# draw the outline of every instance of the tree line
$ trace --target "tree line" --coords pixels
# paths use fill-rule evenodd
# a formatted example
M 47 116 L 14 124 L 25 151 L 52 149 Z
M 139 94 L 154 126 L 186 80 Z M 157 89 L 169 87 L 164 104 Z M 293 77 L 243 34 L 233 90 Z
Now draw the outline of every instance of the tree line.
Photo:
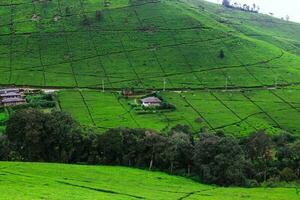
M 258 13 L 260 9 L 260 7 L 254 3 L 253 2 L 252 6 L 247 4 L 243 4 L 235 2 L 236 3 L 231 4 L 231 0 L 222 0 L 222 5 L 226 7 L 240 10 L 250 12 Z
M 202 182 L 228 186 L 232 185 L 253 187 L 265 182 L 272 184 L 283 181 L 299 181 L 300 175 L 300 141 L 298 137 L 288 134 L 270 136 L 261 131 L 246 137 L 237 138 L 220 132 L 214 133 L 194 133 L 186 126 L 179 125 L 164 133 L 159 133 L 151 130 L 122 128 L 109 129 L 103 135 L 82 127 L 67 114 L 62 112 L 44 113 L 34 109 L 18 110 L 9 117 L 5 133 L 0 138 L 0 159 L 11 161 L 57 162 L 63 163 L 117 165 L 135 167 L 152 170 L 159 170 L 178 175 L 186 176 Z

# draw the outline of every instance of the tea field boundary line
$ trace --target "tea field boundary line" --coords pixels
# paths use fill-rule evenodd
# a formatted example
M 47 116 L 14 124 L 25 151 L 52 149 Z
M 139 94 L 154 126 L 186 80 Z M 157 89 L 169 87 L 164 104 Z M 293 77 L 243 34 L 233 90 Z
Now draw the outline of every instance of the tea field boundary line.
M 243 92 L 242 95 L 246 98 L 254 105 L 262 112 L 267 116 L 268 116 L 269 120 L 270 118 L 272 122 L 273 121 L 278 128 L 282 129 L 281 125 L 275 120 L 272 118 L 272 116 L 262 109 L 262 107 L 255 102 L 249 97 L 245 94 Z
M 224 102 L 216 95 L 212 92 L 209 93 L 226 108 L 237 117 L 240 121 L 241 122 L 245 121 L 248 125 L 257 131 L 257 128 L 251 124 L 246 121 L 241 117 L 234 111 Z
M 218 70 L 225 69 L 229 69 L 242 68 L 246 66 L 252 66 L 257 67 L 256 65 L 264 63 L 271 62 L 276 59 L 279 59 L 280 57 L 281 56 L 276 56 L 275 58 L 265 61 L 260 61 L 258 62 L 241 65 L 237 65 L 225 66 L 210 68 L 198 70 L 184 72 L 172 73 L 168 73 L 167 76 L 173 76 L 186 74 L 202 72 L 206 72 Z M 74 62 L 76 62 L 93 58 L 97 57 L 98 55 L 94 56 L 91 56 L 79 59 L 73 59 Z M 26 68 L 21 68 L 14 70 L 16 71 L 27 70 L 36 68 L 40 68 L 42 66 L 34 66 L 36 67 Z M 71 62 L 59 62 L 59 63 L 45 65 L 43 66 L 47 67 L 53 66 L 61 64 L 67 64 Z M 114 54 L 118 54 L 123 53 L 125 52 L 122 51 L 114 53 Z M 154 78 L 158 76 L 150 77 L 152 76 L 146 78 Z M 112 54 L 105 54 L 108 55 L 114 55 Z M 104 55 L 99 55 L 102 56 L 106 56 Z M 290 83 L 293 84 L 293 82 Z
M 173 86 L 173 84 L 170 79 L 166 76 L 166 72 L 160 62 L 156 53 L 156 49 L 155 47 L 153 51 L 152 49 L 152 51 L 148 49 L 148 50 L 152 52 L 155 60 L 156 60 L 157 63 L 164 75 L 164 78 L 167 78 L 169 83 Z M 140 26 L 143 28 L 144 28 L 144 25 L 139 16 L 135 8 L 134 11 L 134 12 L 138 21 Z M 147 44 L 149 49 L 151 45 L 150 45 L 148 41 Z
M 103 189 L 97 188 L 81 185 L 76 184 L 64 181 L 58 180 L 55 182 L 62 184 L 70 186 L 79 188 L 89 190 L 98 192 L 105 193 L 113 195 L 125 196 L 137 199 L 146 199 L 146 198 L 139 196 L 129 194 L 125 193 L 118 192 L 110 190 Z
M 210 124 L 211 123 L 207 121 L 206 118 L 204 118 L 202 114 L 192 105 L 186 97 L 181 94 L 180 95 L 180 96 L 184 101 L 185 102 L 200 116 L 210 128 L 212 130 L 215 132 L 216 129 Z
M 198 194 L 202 192 L 211 191 L 216 189 L 218 188 L 210 188 L 212 189 L 207 189 L 195 191 L 190 192 L 179 198 L 176 200 L 182 200 L 188 198 L 193 195 Z
M 294 106 L 289 102 L 287 101 L 282 97 L 275 92 L 271 90 L 269 90 L 271 94 L 279 99 L 290 107 L 296 111 L 300 113 L 300 110 L 296 109 L 298 108 Z
M 245 68 L 246 70 L 251 77 L 257 82 L 261 85 L 264 86 L 264 83 L 263 83 L 251 72 L 247 66 L 245 66 L 245 64 L 237 57 L 239 56 L 235 56 L 237 55 L 233 53 L 227 46 L 223 40 L 220 41 L 222 42 L 224 49 L 225 47 L 228 51 L 235 59 L 236 60 L 242 65 L 240 66 L 244 66 L 244 70 Z
M 98 63 L 100 66 L 100 67 L 103 71 L 104 75 L 108 82 L 110 86 L 111 88 L 112 86 L 112 85 L 110 81 L 109 76 L 108 76 L 105 68 L 102 61 L 101 56 L 97 56 Z M 95 43 L 93 35 L 91 33 L 91 27 L 89 23 L 88 27 L 89 25 L 88 33 L 90 37 L 90 42 L 93 47 L 93 48 L 97 55 L 99 55 L 99 52 Z M 84 13 L 84 9 L 82 0 L 78 0 L 81 6 L 82 13 L 83 11 Z
M 116 100 L 117 98 L 117 100 L 119 104 L 123 109 L 126 113 L 127 111 L 133 121 L 137 126 L 139 128 L 141 128 L 140 124 L 138 123 L 134 117 L 131 112 L 132 108 L 131 110 L 128 110 L 121 102 L 119 96 L 118 96 L 115 94 L 114 93 Z
M 197 75 L 198 74 L 193 73 L 194 69 L 193 68 L 184 54 L 181 48 L 178 45 L 178 48 L 176 48 L 177 52 L 181 55 L 185 63 L 185 65 L 190 69 L 188 70 L 192 72 L 190 73 L 197 79 L 197 83 L 198 81 L 200 85 L 202 85 L 202 81 L 201 80 Z M 175 44 L 177 43 L 177 41 L 174 35 L 177 35 L 175 30 L 174 32 L 173 30 L 173 35 L 171 32 L 171 36 Z M 164 17 L 161 17 L 163 21 L 165 24 L 169 24 Z
M 173 83 L 169 77 L 167 75 L 166 70 L 165 72 L 163 65 L 162 67 L 161 63 L 158 58 L 157 54 L 154 50 L 153 53 L 155 59 L 158 64 L 164 75 L 164 79 L 165 77 L 173 88 L 174 87 Z
M 91 29 L 92 30 L 97 32 L 106 33 L 121 33 L 119 32 L 126 33 L 139 32 L 142 30 L 138 28 L 126 29 L 115 29 L 117 28 L 111 29 L 99 29 L 92 26 Z M 210 28 L 206 27 L 190 27 L 176 28 L 172 28 L 156 27 L 156 30 L 162 32 L 166 32 L 177 31 L 181 32 L 182 31 L 203 29 L 208 30 L 210 30 Z M 38 34 L 38 31 L 31 31 L 29 32 L 21 32 L 14 34 L 17 36 L 34 35 Z M 81 33 L 83 34 L 87 32 L 88 31 L 82 30 L 66 30 L 65 33 Z M 20 20 L 16 22 L 13 23 L 17 25 L 31 22 L 33 21 L 29 19 L 27 20 Z M 48 31 L 42 32 L 47 35 L 50 34 L 59 34 L 62 32 L 58 30 L 54 31 Z M 0 28 L 12 25 L 12 23 L 7 23 L 5 24 L 0 24 Z M 11 34 L 7 33 L 2 33 L 0 36 L 8 36 Z M 77 17 L 82 16 L 82 14 L 76 14 Z M 52 20 L 52 18 L 43 18 L 45 21 L 45 19 Z M 225 37 L 229 37 L 230 34 L 226 35 L 228 36 L 222 36 Z M 73 15 L 69 15 L 69 16 L 65 18 L 68 18 Z M 91 12 L 89 13 L 93 13 L 95 12 Z
M 128 52 L 125 47 L 122 40 L 121 36 L 118 34 L 117 33 L 119 41 L 119 42 L 123 50 L 124 54 L 127 59 L 127 61 L 129 65 L 129 66 L 137 78 L 139 85 L 140 83 L 143 87 L 144 84 L 142 80 L 139 76 L 134 67 L 131 60 L 130 55 L 128 55 Z M 111 16 L 110 14 L 109 17 L 112 23 L 114 22 L 112 17 Z
M 243 122 L 256 115 L 264 114 L 265 116 L 265 113 L 261 111 L 262 112 L 257 112 L 249 115 L 241 119 L 243 120 L 229 124 L 225 125 L 223 125 L 215 128 L 217 129 L 221 129 L 235 125 L 241 124 Z M 255 126 L 255 130 L 259 130 L 256 128 Z
M 75 62 L 90 59 L 94 58 L 98 56 L 107 56 L 112 55 L 119 54 L 127 52 L 129 53 L 134 52 L 145 50 L 150 50 L 154 48 L 152 47 L 149 47 L 145 48 L 137 48 L 135 49 L 111 52 L 103 54 L 94 55 L 81 58 L 75 59 L 73 57 L 73 61 Z M 156 47 L 159 48 L 163 48 L 174 47 L 182 45 L 195 44 L 195 42 L 191 43 L 182 42 L 184 43 L 172 44 L 165 45 L 159 46 Z M 61 64 L 67 64 L 71 62 L 69 61 L 65 61 L 63 62 L 54 63 L 48 64 L 43 65 L 46 67 L 48 67 L 53 66 Z M 38 66 L 34 66 L 29 68 L 28 67 L 24 68 L 19 68 L 16 70 L 24 70 L 37 68 L 41 67 L 39 64 Z M 217 40 L 220 40 L 221 36 L 220 38 L 215 39 Z M 63 33 L 62 31 L 61 34 Z M 200 42 L 202 41 L 197 41 Z
M 14 28 L 14 24 L 13 20 L 14 12 L 14 7 L 12 6 L 10 6 L 10 24 L 11 22 L 10 29 L 10 45 L 9 49 L 10 47 L 9 66 L 9 78 L 8 83 L 11 83 L 12 79 L 13 68 L 12 63 L 13 59 L 12 50 L 13 44 L 14 30 L 13 32 Z M 11 0 L 11 4 L 13 1 L 14 0 Z
M 63 22 L 62 31 L 64 32 L 62 33 L 68 50 L 68 54 L 72 53 L 71 52 L 71 49 L 68 41 L 68 37 L 64 31 L 66 30 L 65 26 L 65 22 Z M 69 57 L 70 62 L 68 62 L 70 65 L 72 73 L 76 86 L 77 87 L 79 86 L 74 69 L 73 60 L 73 56 L 72 54 L 70 59 Z M 59 12 L 61 16 L 63 12 L 62 11 L 61 4 L 61 0 L 57 0 Z
M 79 93 L 82 99 L 83 104 L 84 104 L 89 115 L 91 121 L 94 126 L 97 126 L 92 115 L 89 107 L 84 96 L 81 91 L 82 90 L 78 90 Z
M 41 44 L 43 40 L 41 33 L 41 30 L 39 26 L 41 24 L 37 21 L 39 20 L 35 21 L 35 25 L 37 30 L 38 30 L 39 34 L 37 35 L 39 35 L 38 39 L 39 37 L 38 51 L 40 63 L 40 67 L 41 65 L 43 69 L 43 84 L 45 87 L 46 83 L 46 80 L 45 69 L 42 59 L 42 55 L 41 50 L 42 52 L 41 45 Z M 36 13 L 36 8 L 35 3 L 32 3 L 33 8 L 33 12 Z
M 218 64 L 216 60 L 215 55 L 214 57 L 207 45 L 203 45 L 205 46 L 204 48 L 206 49 L 210 56 L 211 57 L 213 58 L 213 61 L 217 67 L 218 65 Z M 219 71 L 223 72 L 222 73 L 225 79 L 229 78 L 228 77 L 226 72 L 225 74 L 225 71 L 223 69 Z M 197 34 L 203 41 L 203 38 L 199 32 L 199 31 L 198 29 Z M 229 82 L 232 86 L 232 83 L 231 79 L 229 79 Z M 219 40 L 223 41 L 222 39 Z

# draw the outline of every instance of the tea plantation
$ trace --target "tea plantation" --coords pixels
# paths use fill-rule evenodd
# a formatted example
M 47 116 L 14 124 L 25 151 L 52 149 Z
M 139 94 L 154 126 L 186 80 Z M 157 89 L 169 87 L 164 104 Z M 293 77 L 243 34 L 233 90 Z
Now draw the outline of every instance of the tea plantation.
M 95 128 L 101 133 L 110 128 L 123 127 L 152 129 L 164 133 L 179 124 L 188 125 L 195 133 L 200 131 L 215 132 L 222 130 L 227 134 L 238 136 L 244 136 L 263 129 L 269 134 L 278 134 L 284 132 L 300 135 L 300 24 L 274 18 L 270 16 L 227 8 L 201 0 L 0 0 L 0 87 L 22 87 L 48 89 L 57 89 L 57 107 L 62 111 L 68 112 L 81 124 L 89 128 Z M 201 184 L 192 180 L 157 172 L 152 172 L 122 167 L 0 162 L 0 199 L 141 199 L 166 200 L 170 199 L 233 200 L 296 200 L 300 199 L 300 189 L 292 184 L 275 188 L 225 188 Z M 167 104 L 168 109 L 162 110 L 141 109 L 138 103 L 142 95 L 126 98 L 120 94 L 124 90 L 142 91 L 146 94 L 156 93 Z M 9 111 L 0 108 L 0 135 L 4 130 Z
M 250 189 L 238 188 L 225 188 L 200 184 L 191 180 L 180 177 L 172 176 L 158 172 L 152 172 L 122 167 L 96 166 L 71 165 L 55 164 L 21 163 L 0 162 L 0 174 L 1 178 L 0 191 L 1 192 L 0 199 L 20 199 L 24 200 L 35 199 L 99 199 L 107 199 L 111 200 L 120 199 L 143 199 L 164 200 L 189 199 L 218 200 L 222 199 L 227 200 L 240 200 L 244 199 L 255 200 L 259 200 L 263 199 L 268 200 L 299 200 L 299 189 L 293 186 L 284 188 L 254 188 Z
M 82 124 L 105 129 L 120 126 L 148 128 L 159 130 L 167 129 L 177 124 L 188 124 L 197 132 L 201 127 L 210 130 L 221 130 L 238 135 L 244 135 L 259 129 L 266 129 L 271 133 L 286 131 L 299 134 L 299 100 L 300 56 L 299 24 L 278 19 L 265 15 L 245 12 L 229 9 L 200 0 L 183 0 L 179 1 L 161 0 L 119 0 L 115 1 L 99 0 L 42 0 L 38 1 L 26 0 L 2 0 L 0 6 L 0 85 L 69 89 L 91 89 L 80 93 L 75 90 L 59 93 L 62 110 L 69 112 Z M 166 89 L 171 92 L 161 94 L 177 108 L 175 112 L 146 115 L 138 115 L 132 111 L 127 102 L 116 94 L 107 93 L 99 94 L 95 89 L 102 88 L 109 91 L 119 91 L 125 88 L 136 88 L 149 91 Z M 173 91 L 185 91 L 184 94 L 173 93 Z M 221 92 L 232 88 L 238 91 Z M 202 123 L 196 122 L 198 117 Z
M 197 1 L 141 0 L 120 0 L 114 1 L 92 0 L 42 0 L 38 1 L 26 0 L 2 0 L 0 6 L 0 84 L 9 85 L 70 88 L 75 87 L 101 88 L 104 84 L 106 88 L 117 89 L 131 87 L 149 89 L 156 89 L 163 88 L 163 82 L 166 82 L 165 87 L 170 89 L 239 87 L 260 87 L 271 86 L 275 84 L 286 86 L 299 83 L 300 74 L 299 41 L 300 25 L 283 21 L 257 14 L 248 14 L 244 12 L 234 12 L 229 14 L 223 11 L 216 16 L 220 8 L 200 1 L 202 7 L 196 6 Z M 242 15 L 245 19 L 245 24 L 239 21 Z M 259 23 L 260 19 L 264 24 L 263 29 Z M 256 32 L 249 30 L 250 24 Z M 224 51 L 224 56 L 220 57 L 220 51 Z M 273 37 L 266 35 L 275 32 Z
M 62 91 L 58 94 L 62 111 L 71 113 L 74 118 L 82 124 L 99 128 L 100 130 L 104 130 L 120 126 L 124 127 L 139 128 L 147 128 L 159 131 L 166 131 L 178 124 L 188 125 L 196 132 L 202 129 L 213 131 L 222 130 L 229 134 L 233 134 L 237 136 L 247 135 L 258 130 L 266 129 L 269 134 L 276 134 L 285 131 L 296 134 L 300 134 L 300 125 L 298 119 L 300 119 L 300 108 L 299 87 L 272 90 L 236 91 L 229 92 L 215 91 L 208 92 L 204 91 L 176 92 L 159 92 L 160 96 L 166 101 L 177 108 L 172 111 L 159 111 L 152 113 L 138 113 L 131 104 L 135 104 L 136 98 L 127 99 L 116 93 L 103 93 L 99 91 L 86 90 L 78 91 Z

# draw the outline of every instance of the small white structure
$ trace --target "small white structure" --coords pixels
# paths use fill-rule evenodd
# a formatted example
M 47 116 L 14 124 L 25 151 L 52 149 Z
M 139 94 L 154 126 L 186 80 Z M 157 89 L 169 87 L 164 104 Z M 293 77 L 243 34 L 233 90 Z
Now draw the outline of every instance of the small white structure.
M 162 103 L 160 99 L 156 97 L 149 97 L 141 99 L 141 102 L 143 106 L 148 107 L 156 107 L 161 106 L 161 102 Z
M 20 92 L 19 89 L 15 88 L 9 88 L 5 89 L 0 89 L 0 94 L 15 93 L 19 93 Z
M 26 103 L 25 99 L 19 98 L 7 98 L 5 99 L 4 100 L 3 98 L 2 103 L 5 107 L 9 106 L 13 106 L 17 105 L 26 104 Z
M 0 94 L 0 98 L 2 99 L 7 98 L 21 98 L 21 94 L 20 93 L 12 92 L 7 92 L 9 93 Z
M 3 89 L 0 89 L 0 106 L 1 104 L 6 107 L 9 106 L 13 106 L 22 104 L 26 104 L 25 96 L 23 94 L 20 89 L 16 88 L 7 88 Z

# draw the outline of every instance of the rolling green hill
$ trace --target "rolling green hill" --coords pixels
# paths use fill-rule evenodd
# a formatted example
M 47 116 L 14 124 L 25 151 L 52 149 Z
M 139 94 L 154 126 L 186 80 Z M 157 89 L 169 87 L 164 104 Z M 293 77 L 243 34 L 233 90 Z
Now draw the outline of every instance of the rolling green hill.
M 0 86 L 10 85 L 44 87 L 55 87 L 72 90 L 58 93 L 61 109 L 70 113 L 82 124 L 105 129 L 120 126 L 151 128 L 158 130 L 165 130 L 177 124 L 187 124 L 197 131 L 201 128 L 212 130 L 222 129 L 229 133 L 244 135 L 260 129 L 266 129 L 270 134 L 286 131 L 299 135 L 300 126 L 296 119 L 300 117 L 299 97 L 300 59 L 300 24 L 285 21 L 268 16 L 230 9 L 200 0 L 75 0 L 41 0 L 37 1 L 27 0 L 2 0 L 0 6 Z M 169 113 L 159 113 L 147 115 L 136 115 L 125 99 L 120 99 L 119 94 L 109 92 L 128 88 L 137 88 L 151 91 L 164 89 L 171 91 L 162 95 L 176 107 L 176 111 Z M 171 92 L 191 90 L 195 91 L 184 95 Z M 103 88 L 110 91 L 101 95 L 96 89 Z M 200 117 L 204 123 L 195 122 Z M 75 89 L 91 89 L 81 92 Z M 219 56 L 222 50 L 225 57 Z
M 257 20 L 251 20 L 251 14 L 238 11 L 223 12 L 224 9 L 207 3 L 204 11 L 182 1 L 154 0 L 124 0 L 112 1 L 107 7 L 103 0 L 55 0 L 51 1 L 45 0 L 40 1 L 22 0 L 7 0 L 0 3 L 0 71 L 0 84 L 7 84 L 39 86 L 84 87 L 101 87 L 103 80 L 107 88 L 122 88 L 126 87 L 149 88 L 163 88 L 163 79 L 166 79 L 166 88 L 209 88 L 224 87 L 227 78 L 231 87 L 267 86 L 274 85 L 275 80 L 278 84 L 298 84 L 300 75 L 300 57 L 282 48 L 286 44 L 294 44 L 297 51 L 299 25 L 282 22 L 258 15 Z M 249 23 L 240 23 L 236 20 L 227 21 L 232 16 L 250 18 Z M 225 53 L 225 58 L 221 59 L 218 54 L 222 49 Z M 277 39 L 260 39 L 271 34 Z M 285 31 L 294 26 L 297 31 Z M 96 11 L 100 11 L 100 17 L 96 15 Z M 260 23 L 268 24 L 262 27 Z M 216 18 L 216 11 L 220 17 Z M 218 19 L 225 18 L 225 22 Z M 220 13 L 218 9 L 223 9 Z
M 263 199 L 268 200 L 295 200 L 299 199 L 299 189 L 294 187 L 286 188 L 255 188 L 251 189 L 235 188 L 226 188 L 203 185 L 181 177 L 171 176 L 163 173 L 146 171 L 121 167 L 95 166 L 66 165 L 58 164 L 18 163 L 0 162 L 0 175 L 1 179 L 0 190 L 1 194 L 0 199 L 30 200 L 35 199 L 99 199 L 137 199 L 170 200 L 183 199 L 190 200 L 194 199 L 209 200 L 240 200 L 244 199 L 255 200 L 259 200 Z
M 250 37 L 256 38 L 264 41 L 269 42 L 292 53 L 300 54 L 300 43 L 299 39 L 300 29 L 299 23 L 289 22 L 266 15 L 243 12 L 237 10 L 224 8 L 224 7 L 209 3 L 205 1 L 201 0 L 182 0 L 197 8 L 197 9 L 201 9 L 208 14 L 213 18 L 218 21 L 227 25 L 239 32 Z

